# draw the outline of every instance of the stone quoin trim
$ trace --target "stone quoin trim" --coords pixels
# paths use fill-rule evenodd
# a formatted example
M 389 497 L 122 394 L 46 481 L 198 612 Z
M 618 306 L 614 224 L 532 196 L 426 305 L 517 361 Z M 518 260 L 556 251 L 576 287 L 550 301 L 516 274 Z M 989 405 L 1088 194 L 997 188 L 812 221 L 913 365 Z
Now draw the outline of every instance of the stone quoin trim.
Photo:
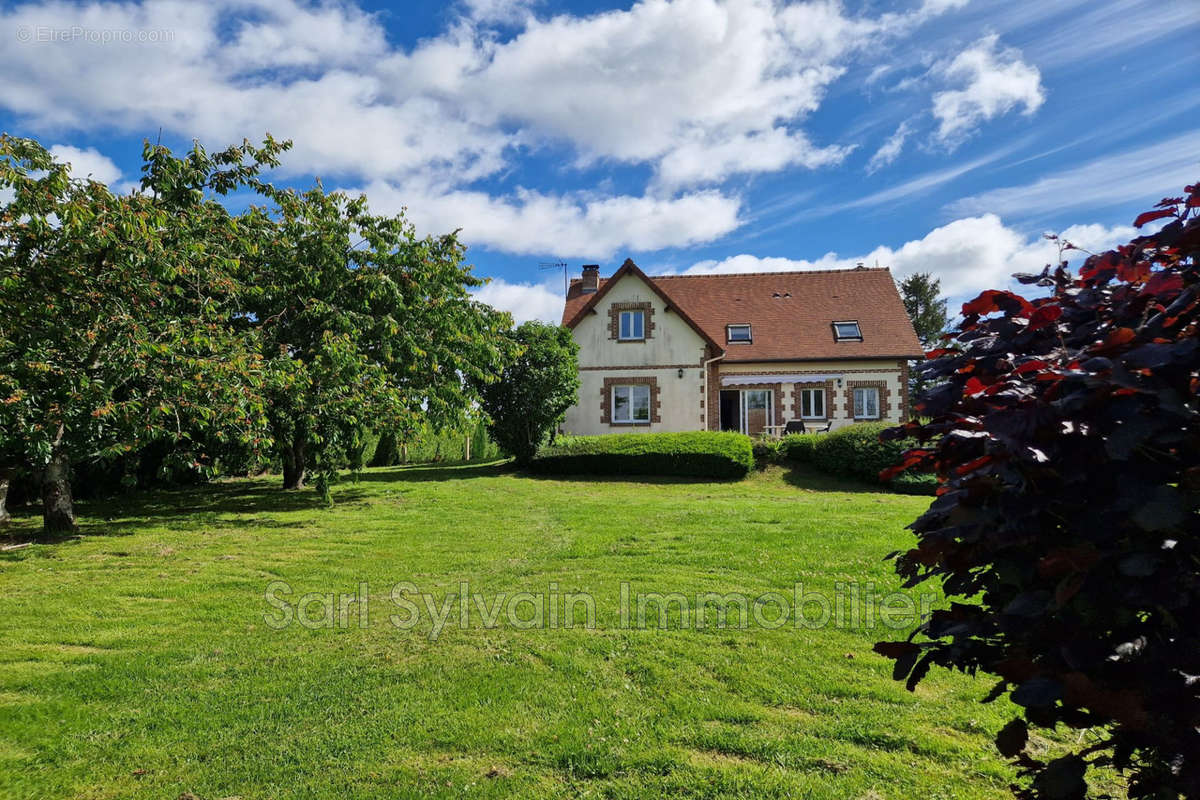
M 801 392 L 805 389 L 824 388 L 824 415 L 819 418 L 814 417 L 806 420 L 812 422 L 828 421 L 833 418 L 835 410 L 835 395 L 836 379 L 828 379 L 821 383 L 793 383 L 792 400 L 792 415 L 789 419 L 802 419 L 802 405 Z
M 629 376 L 627 377 L 605 377 L 603 383 L 601 405 L 601 424 L 617 427 L 647 427 L 652 424 L 661 423 L 661 409 L 660 390 L 656 376 Z M 611 400 L 613 387 L 622 385 L 647 385 L 651 388 L 649 401 L 650 411 L 650 422 L 613 422 L 611 418 Z
M 887 420 L 892 410 L 891 401 L 891 392 L 886 381 L 871 381 L 847 380 L 844 395 L 844 410 L 846 418 L 856 421 L 878 421 Z M 855 418 L 853 412 L 853 391 L 857 388 L 873 388 L 878 389 L 879 399 L 879 418 Z
M 654 311 L 653 305 L 649 302 L 621 302 L 609 304 L 609 338 L 614 341 L 621 342 L 637 342 L 653 338 L 653 334 L 656 326 L 653 320 Z M 620 339 L 620 312 L 625 311 L 639 311 L 644 311 L 643 324 L 643 339 Z
M 903 423 L 909 421 L 911 412 L 910 403 L 910 363 L 906 360 L 900 362 L 900 422 Z

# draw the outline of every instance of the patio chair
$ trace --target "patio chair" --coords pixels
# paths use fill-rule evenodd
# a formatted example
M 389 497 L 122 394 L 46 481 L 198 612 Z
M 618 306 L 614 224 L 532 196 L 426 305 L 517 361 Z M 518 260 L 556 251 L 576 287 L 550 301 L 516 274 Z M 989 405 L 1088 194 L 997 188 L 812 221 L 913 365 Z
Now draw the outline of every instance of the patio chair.
M 787 422 L 783 430 L 784 435 L 793 434 L 801 434 L 806 432 L 806 429 L 804 421 L 800 419 L 792 419 Z
M 822 428 L 812 431 L 815 433 L 827 433 L 831 431 L 832 425 L 832 420 L 828 420 Z

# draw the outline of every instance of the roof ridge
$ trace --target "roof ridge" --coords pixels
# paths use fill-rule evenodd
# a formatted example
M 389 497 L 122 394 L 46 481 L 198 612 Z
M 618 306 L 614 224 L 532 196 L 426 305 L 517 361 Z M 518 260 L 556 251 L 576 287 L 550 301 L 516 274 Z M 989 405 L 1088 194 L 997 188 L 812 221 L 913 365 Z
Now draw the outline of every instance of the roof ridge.
M 666 275 L 648 275 L 653 280 L 665 279 L 715 277 L 756 277 L 767 276 L 790 275 L 833 274 L 873 272 L 890 272 L 890 267 L 852 267 L 848 268 L 838 268 L 807 270 L 790 270 L 751 272 L 722 272 Z

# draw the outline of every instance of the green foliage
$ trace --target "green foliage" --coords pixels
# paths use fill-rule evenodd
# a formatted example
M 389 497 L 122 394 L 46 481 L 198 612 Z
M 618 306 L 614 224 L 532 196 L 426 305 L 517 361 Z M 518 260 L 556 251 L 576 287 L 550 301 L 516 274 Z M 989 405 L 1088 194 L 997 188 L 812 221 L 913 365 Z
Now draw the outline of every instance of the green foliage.
M 905 308 L 915 331 L 923 346 L 927 349 L 934 346 L 948 324 L 947 300 L 941 297 L 940 280 L 927 273 L 916 273 L 905 278 L 900 284 L 899 288 Z
M 895 464 L 908 447 L 903 441 L 880 441 L 880 434 L 894 426 L 884 422 L 863 422 L 845 426 L 826 434 L 820 434 L 820 439 L 813 447 L 811 464 L 830 474 L 852 477 L 878 484 L 880 473 Z
M 320 184 L 304 193 L 261 185 L 260 189 L 277 207 L 256 217 L 261 240 L 252 268 L 254 287 L 247 304 L 258 329 L 269 368 L 267 418 L 283 468 L 285 487 L 300 488 L 310 472 L 326 499 L 339 469 L 362 465 L 366 428 L 380 425 L 405 439 L 425 424 L 436 429 L 461 427 L 472 396 L 470 388 L 491 382 L 511 348 L 501 333 L 510 323 L 509 317 L 473 300 L 468 290 L 482 283 L 463 262 L 464 248 L 454 235 L 419 238 L 403 216 L 372 216 L 364 197 L 324 191 Z
M 245 216 L 232 217 L 216 197 L 254 183 L 260 170 L 276 165 L 285 145 L 269 139 L 258 149 L 248 143 L 211 155 L 197 145 L 181 159 L 147 143 L 140 191 L 117 197 L 101 182 L 77 180 L 37 142 L 0 135 L 0 188 L 11 194 L 0 214 L 0 467 L 14 461 L 46 476 L 45 526 L 50 530 L 74 527 L 68 478 L 73 464 L 94 460 L 111 460 L 154 442 L 170 441 L 170 449 L 200 470 L 211 469 L 211 455 L 201 447 L 206 442 L 256 449 L 262 444 L 264 367 L 254 332 L 239 324 L 243 287 L 236 266 L 255 238 Z
M 395 432 L 385 432 L 380 434 L 369 465 L 373 467 L 428 463 L 454 462 L 466 460 L 467 441 L 470 440 L 470 462 L 496 460 L 501 455 L 498 446 L 488 438 L 486 423 L 480 419 L 464 428 L 438 431 L 427 425 L 422 425 L 408 435 L 403 443 Z
M 554 474 L 664 475 L 721 478 L 743 478 L 756 466 L 750 437 L 736 433 L 698 431 L 681 433 L 637 433 L 594 436 L 562 437 L 552 446 L 543 447 L 531 466 L 535 471 Z
M 905 308 L 924 349 L 928 351 L 938 346 L 939 341 L 949 322 L 946 299 L 940 297 L 940 280 L 927 273 L 918 273 L 909 276 L 900 283 L 900 291 Z M 910 373 L 908 389 L 911 397 L 918 397 L 931 387 L 927 374 L 919 369 L 912 369 Z
M 578 347 L 570 330 L 565 327 L 529 321 L 516 328 L 508 337 L 515 345 L 516 357 L 505 365 L 498 377 L 477 386 L 483 409 L 489 421 L 488 431 L 491 438 L 520 465 L 527 465 L 535 456 L 539 447 L 562 420 L 565 412 L 577 401 L 579 384 L 577 357 Z
M 818 440 L 827 434 L 803 433 L 805 434 L 789 434 L 780 440 L 779 449 L 781 456 L 785 459 L 799 463 L 812 463 L 813 453 Z
M 752 440 L 752 450 L 756 468 L 761 470 L 778 461 L 781 456 L 781 440 L 777 439 L 756 438 Z
M 897 441 L 880 441 L 880 435 L 893 426 L 882 422 L 865 422 L 849 425 L 824 434 L 794 434 L 783 438 L 779 448 L 785 458 L 794 462 L 811 464 L 826 474 L 856 479 L 875 484 L 880 483 L 880 473 L 896 464 L 906 450 L 914 444 L 911 440 Z M 931 475 L 899 475 L 886 481 L 888 489 L 898 492 L 917 494 L 931 494 L 936 488 L 938 481 Z

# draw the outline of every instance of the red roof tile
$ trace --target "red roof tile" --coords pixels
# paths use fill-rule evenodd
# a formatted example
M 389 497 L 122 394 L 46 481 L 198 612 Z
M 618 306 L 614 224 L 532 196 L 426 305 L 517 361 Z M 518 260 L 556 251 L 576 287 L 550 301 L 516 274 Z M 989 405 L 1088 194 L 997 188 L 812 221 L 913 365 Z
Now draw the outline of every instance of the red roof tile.
M 677 311 L 727 353 L 725 361 L 755 361 L 860 358 L 919 358 L 924 355 L 888 269 L 884 267 L 841 270 L 646 277 L 649 282 Z M 563 324 L 573 327 L 592 305 L 597 305 L 613 279 L 601 280 L 599 292 L 582 294 L 579 279 L 570 282 L 563 315 Z M 858 321 L 863 341 L 835 341 L 832 328 L 833 321 Z M 751 323 L 752 344 L 726 344 L 726 324 Z M 617 278 L 630 267 L 643 275 L 630 260 L 612 278 Z

